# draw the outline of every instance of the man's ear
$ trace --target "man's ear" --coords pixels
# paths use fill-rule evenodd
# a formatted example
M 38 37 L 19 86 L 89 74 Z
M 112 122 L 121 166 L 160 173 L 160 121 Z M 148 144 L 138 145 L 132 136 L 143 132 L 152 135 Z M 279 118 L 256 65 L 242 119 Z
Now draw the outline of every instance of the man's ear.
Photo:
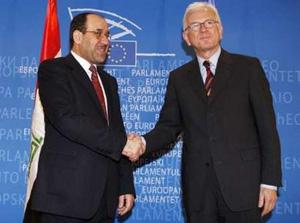
M 223 38 L 223 26 L 221 24 L 217 24 L 218 26 L 219 33 L 221 41 Z
M 80 30 L 75 30 L 73 33 L 73 37 L 74 43 L 79 44 L 81 43 L 82 39 L 82 34 L 83 36 L 82 32 L 78 31 Z
M 191 44 L 189 40 L 189 38 L 187 34 L 187 32 L 183 32 L 182 34 L 183 38 L 188 46 L 191 46 Z

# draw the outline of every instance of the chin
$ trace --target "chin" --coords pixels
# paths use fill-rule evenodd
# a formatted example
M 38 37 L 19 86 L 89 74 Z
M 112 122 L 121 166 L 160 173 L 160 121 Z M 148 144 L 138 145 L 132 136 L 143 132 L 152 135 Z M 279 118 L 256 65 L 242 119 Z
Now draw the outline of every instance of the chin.
M 107 56 L 103 57 L 105 56 L 101 57 L 97 57 L 96 60 L 96 61 L 101 64 L 105 61 L 106 57 Z
M 203 46 L 203 45 L 198 48 L 201 49 L 203 51 L 208 51 L 212 49 L 212 47 L 207 46 Z

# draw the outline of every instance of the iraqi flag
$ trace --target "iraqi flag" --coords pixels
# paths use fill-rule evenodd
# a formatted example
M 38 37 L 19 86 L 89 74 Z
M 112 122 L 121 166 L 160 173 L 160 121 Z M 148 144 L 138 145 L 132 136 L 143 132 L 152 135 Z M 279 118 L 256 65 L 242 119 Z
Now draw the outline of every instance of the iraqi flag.
M 36 83 L 35 98 L 34 107 L 32 116 L 31 137 L 31 142 L 30 157 L 28 171 L 27 190 L 25 204 L 25 210 L 30 197 L 31 191 L 38 172 L 38 164 L 40 152 L 43 144 L 45 134 L 45 130 L 44 115 L 43 108 L 40 100 L 39 93 L 38 83 Z M 44 31 L 42 47 L 41 48 L 40 62 L 44 61 L 44 60 L 61 56 L 60 36 L 58 19 L 57 12 L 57 5 L 56 0 L 48 0 Z

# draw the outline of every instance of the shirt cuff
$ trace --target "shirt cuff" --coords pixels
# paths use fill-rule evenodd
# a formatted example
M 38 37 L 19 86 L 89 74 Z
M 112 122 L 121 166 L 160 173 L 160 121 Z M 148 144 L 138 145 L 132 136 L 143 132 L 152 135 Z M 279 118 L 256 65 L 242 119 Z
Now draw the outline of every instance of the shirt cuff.
M 146 149 L 146 141 L 144 137 L 142 136 L 141 135 L 141 139 L 144 146 Z
M 264 184 L 260 184 L 260 187 L 273 190 L 277 191 L 277 186 L 270 185 Z

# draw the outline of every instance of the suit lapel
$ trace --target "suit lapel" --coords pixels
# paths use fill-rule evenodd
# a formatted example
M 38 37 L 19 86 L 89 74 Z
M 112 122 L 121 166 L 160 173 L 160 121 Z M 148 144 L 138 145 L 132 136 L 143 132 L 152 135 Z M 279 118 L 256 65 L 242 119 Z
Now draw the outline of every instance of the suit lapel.
M 222 49 L 218 62 L 216 70 L 215 77 L 212 88 L 212 93 L 209 99 L 210 102 L 214 100 L 221 92 L 226 86 L 227 84 L 227 82 L 230 78 L 232 73 L 231 70 L 232 66 L 231 64 L 232 62 L 229 53 L 228 53 Z
M 207 102 L 207 97 L 205 92 L 203 80 L 202 81 L 201 75 L 197 58 L 195 58 L 192 62 L 190 67 L 188 71 L 189 86 L 191 86 L 191 87 L 198 97 L 199 97 L 206 102 Z
M 101 113 L 104 119 L 105 119 L 100 103 L 99 103 L 97 95 L 91 82 L 91 81 L 85 71 L 81 66 L 71 54 L 69 54 L 66 58 L 67 63 L 72 67 L 72 75 L 83 88 L 83 89 L 87 91 L 91 99 L 94 103 L 97 108 Z

